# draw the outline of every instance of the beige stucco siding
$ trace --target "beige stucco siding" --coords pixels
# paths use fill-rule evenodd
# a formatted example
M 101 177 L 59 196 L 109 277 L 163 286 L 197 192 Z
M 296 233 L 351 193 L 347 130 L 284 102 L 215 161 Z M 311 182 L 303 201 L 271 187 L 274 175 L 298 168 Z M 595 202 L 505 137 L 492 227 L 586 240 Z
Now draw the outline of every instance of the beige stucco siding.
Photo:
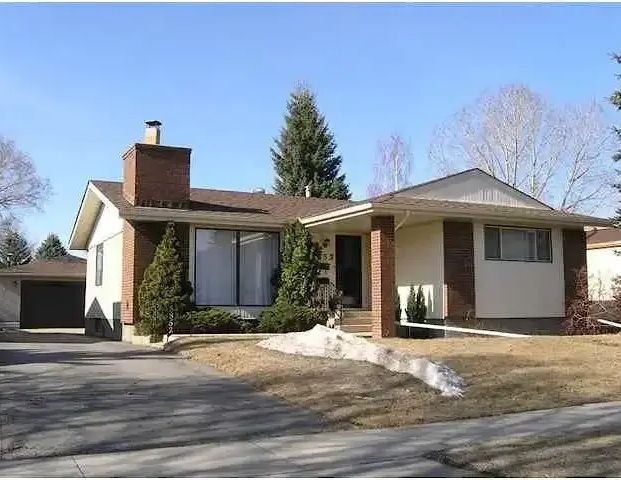
M 431 223 L 398 229 L 395 235 L 396 263 L 396 281 L 402 308 L 402 318 L 405 318 L 405 312 L 410 286 L 414 284 L 415 290 L 421 284 L 427 301 L 427 318 L 434 319 L 440 319 L 444 318 L 443 293 L 444 280 L 443 225 L 442 220 Z
M 20 287 L 21 285 L 19 280 L 5 277 L 6 278 L 0 278 L 0 327 L 7 328 L 18 328 L 20 323 Z
M 476 315 L 480 318 L 529 318 L 564 317 L 564 280 L 562 238 L 562 231 L 558 228 L 551 229 L 553 263 L 485 260 L 484 249 L 484 223 L 475 223 L 473 231 L 474 239 Z
M 613 292 L 614 278 L 621 275 L 621 255 L 618 255 L 614 252 L 621 251 L 621 247 L 609 247 L 609 248 L 587 249 L 587 267 L 589 278 L 589 289 L 593 299 L 610 300 L 613 298 Z
M 88 247 L 85 298 L 85 311 L 87 316 L 99 318 L 98 311 L 108 320 L 112 329 L 113 309 L 113 304 L 121 301 L 122 269 L 122 221 L 116 209 L 106 206 L 101 212 L 93 231 Z M 102 286 L 95 285 L 96 263 L 96 246 L 103 242 L 103 269 Z

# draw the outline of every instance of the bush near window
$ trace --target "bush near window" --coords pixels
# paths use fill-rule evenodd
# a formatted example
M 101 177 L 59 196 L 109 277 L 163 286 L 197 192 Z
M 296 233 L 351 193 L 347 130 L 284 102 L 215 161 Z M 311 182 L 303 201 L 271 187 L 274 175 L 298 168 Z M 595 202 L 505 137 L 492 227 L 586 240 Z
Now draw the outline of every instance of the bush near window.
M 316 299 L 320 286 L 319 275 L 325 267 L 321 260 L 322 248 L 313 240 L 309 231 L 298 221 L 292 224 L 285 226 L 283 236 L 282 262 L 280 268 L 280 279 L 276 283 L 278 287 L 277 303 L 302 306 L 311 306 Z
M 180 249 L 179 242 L 175 234 L 174 225 L 171 221 L 167 226 L 161 240 L 156 249 L 153 260 L 145 270 L 143 279 L 139 287 L 138 296 L 139 318 L 136 328 L 138 335 L 149 335 L 152 340 L 159 340 L 166 334 L 171 334 L 175 323 L 181 319 L 188 307 L 191 290 L 188 286 L 188 282 L 184 280 L 183 264 L 179 253 Z
M 248 333 L 252 328 L 249 323 L 242 320 L 238 315 L 216 308 L 207 308 L 188 312 L 176 328 L 177 333 L 210 334 L 239 333 Z
M 325 324 L 327 320 L 327 312 L 311 307 L 292 305 L 282 302 L 278 302 L 261 313 L 258 327 L 258 331 L 262 333 L 284 333 L 300 331 L 304 331 L 312 328 L 317 324 Z

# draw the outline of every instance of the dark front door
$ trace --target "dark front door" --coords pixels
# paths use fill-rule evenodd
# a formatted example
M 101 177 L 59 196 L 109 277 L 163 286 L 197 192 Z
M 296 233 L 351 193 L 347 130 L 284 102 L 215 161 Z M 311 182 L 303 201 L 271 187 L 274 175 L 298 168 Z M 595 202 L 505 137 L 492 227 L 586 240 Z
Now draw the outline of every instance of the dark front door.
M 348 307 L 361 307 L 362 301 L 362 280 L 361 257 L 361 236 L 351 236 L 337 235 L 335 241 L 336 284 L 337 288 L 343 292 L 343 306 Z
M 21 281 L 21 293 L 20 328 L 55 328 L 84 327 L 84 282 L 59 282 L 37 281 Z

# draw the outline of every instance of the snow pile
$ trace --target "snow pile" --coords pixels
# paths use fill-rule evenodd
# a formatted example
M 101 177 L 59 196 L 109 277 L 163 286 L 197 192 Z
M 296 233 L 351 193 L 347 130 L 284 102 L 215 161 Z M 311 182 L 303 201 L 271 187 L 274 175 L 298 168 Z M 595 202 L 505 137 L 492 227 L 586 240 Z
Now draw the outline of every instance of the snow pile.
M 430 386 L 439 390 L 445 396 L 462 396 L 464 385 L 463 380 L 455 371 L 445 365 L 422 358 L 416 358 L 404 352 L 398 351 L 375 344 L 360 337 L 320 325 L 316 325 L 313 329 L 302 332 L 296 332 L 268 338 L 258 343 L 259 347 L 279 351 L 284 353 L 340 359 L 364 361 L 378 365 L 391 371 L 409 374 L 421 380 Z

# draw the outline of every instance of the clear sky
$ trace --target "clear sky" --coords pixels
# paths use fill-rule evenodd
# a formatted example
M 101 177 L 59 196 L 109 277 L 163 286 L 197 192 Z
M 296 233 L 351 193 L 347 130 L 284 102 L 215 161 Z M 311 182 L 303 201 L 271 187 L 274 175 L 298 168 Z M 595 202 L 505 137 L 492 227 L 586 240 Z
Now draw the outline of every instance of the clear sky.
M 26 216 L 22 224 L 31 241 L 38 242 L 53 230 L 67 241 L 87 179 L 121 179 L 121 152 L 143 136 L 143 120 L 158 119 L 164 123 L 163 143 L 192 147 L 192 186 L 247 190 L 257 187 L 272 187 L 273 173 L 269 149 L 280 128 L 288 94 L 299 80 L 311 86 L 335 136 L 344 159 L 343 168 L 356 199 L 364 196 L 371 174 L 378 138 L 398 131 L 413 143 L 415 156 L 414 181 L 425 181 L 436 174 L 426 161 L 431 130 L 482 92 L 512 82 L 522 82 L 556 102 L 604 101 L 616 86 L 616 68 L 607 55 L 621 49 L 621 5 L 201 5 L 0 5 L 0 134 L 16 141 L 20 148 L 32 156 L 40 173 L 50 178 L 55 192 L 42 213 Z M 606 106 L 609 118 L 621 124 L 619 116 Z

